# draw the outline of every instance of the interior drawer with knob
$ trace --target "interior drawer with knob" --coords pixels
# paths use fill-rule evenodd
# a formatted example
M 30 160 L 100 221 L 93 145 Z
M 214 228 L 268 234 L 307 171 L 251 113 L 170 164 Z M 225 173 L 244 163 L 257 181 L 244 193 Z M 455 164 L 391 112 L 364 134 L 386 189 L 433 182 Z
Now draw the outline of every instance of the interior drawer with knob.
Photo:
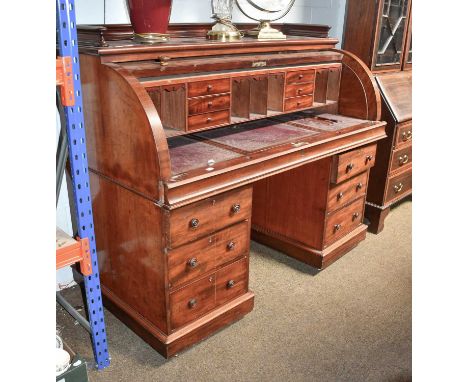
M 230 108 L 230 94 L 225 95 L 211 96 L 196 98 L 192 98 L 188 100 L 188 111 L 189 115 L 193 115 L 222 110 L 226 110 Z
M 170 288 L 175 288 L 184 284 L 206 273 L 214 270 L 219 266 L 235 259 L 248 252 L 250 239 L 250 230 L 248 221 L 244 221 L 215 233 L 204 237 L 188 244 L 179 247 L 168 252 L 168 275 Z
M 170 293 L 170 313 L 172 330 L 176 329 L 198 318 L 216 307 L 216 275 L 213 273 L 178 290 Z
M 338 185 L 332 186 L 329 192 L 328 197 L 327 209 L 329 213 L 333 212 L 357 198 L 364 196 L 366 194 L 368 179 L 368 172 L 366 171 L 350 179 L 345 182 Z
M 324 245 L 326 246 L 331 244 L 356 228 L 362 223 L 365 198 L 361 198 L 357 200 L 328 216 L 326 221 L 325 230 Z
M 285 99 L 284 106 L 284 108 L 285 112 L 286 112 L 303 109 L 305 108 L 309 108 L 313 106 L 313 95 L 307 95 L 305 96 L 289 98 Z
M 238 222 L 249 219 L 251 215 L 252 197 L 252 187 L 244 187 L 244 188 L 228 192 L 170 211 L 166 218 L 169 219 L 169 230 L 167 248 L 174 248 L 185 243 L 189 242 L 207 235 Z
M 292 84 L 295 83 L 303 83 L 314 82 L 315 78 L 315 70 L 309 70 L 305 71 L 291 71 L 286 74 L 286 85 Z
M 214 94 L 226 93 L 230 93 L 230 78 L 224 79 L 218 79 L 205 81 L 189 82 L 188 85 L 188 98 L 202 96 Z
M 375 162 L 376 149 L 377 145 L 373 144 L 340 154 L 333 156 L 332 175 L 331 179 L 333 183 L 337 184 L 371 168 Z
M 397 175 L 390 177 L 388 181 L 385 193 L 384 204 L 388 203 L 395 199 L 397 199 L 411 192 L 412 188 L 412 169 L 409 170 Z
M 247 292 L 248 290 L 248 259 L 247 256 L 219 270 L 216 275 L 216 304 L 219 306 Z
M 403 147 L 392 152 L 391 162 L 390 167 L 390 172 L 400 169 L 408 167 L 412 164 L 412 143 Z
M 291 84 L 286 86 L 285 93 L 285 98 L 289 98 L 294 97 L 309 95 L 313 93 L 314 91 L 314 83 L 307 83 L 305 84 Z
M 403 144 L 412 141 L 412 121 L 410 122 L 402 123 L 397 126 L 395 137 L 395 147 L 397 148 Z
M 188 117 L 188 131 L 196 130 L 200 130 L 206 128 L 230 123 L 230 115 L 229 110 L 224 110 L 220 111 L 202 114 L 194 115 Z

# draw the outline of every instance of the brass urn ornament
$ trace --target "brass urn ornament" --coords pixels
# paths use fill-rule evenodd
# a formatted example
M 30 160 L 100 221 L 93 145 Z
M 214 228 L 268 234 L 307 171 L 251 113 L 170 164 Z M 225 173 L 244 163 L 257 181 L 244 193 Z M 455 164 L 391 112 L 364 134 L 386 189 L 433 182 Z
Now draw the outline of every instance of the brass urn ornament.
M 295 0 L 237 0 L 237 4 L 242 13 L 249 18 L 259 22 L 259 25 L 254 29 L 247 32 L 247 35 L 254 36 L 261 40 L 280 39 L 286 39 L 286 36 L 280 31 L 271 27 L 271 22 L 278 20 L 288 14 L 294 4 Z
M 225 41 L 236 41 L 242 39 L 242 34 L 232 23 L 232 12 L 233 4 L 234 0 L 212 0 L 212 8 L 213 14 L 212 18 L 216 19 L 216 24 L 212 28 L 207 34 L 207 38 L 209 39 Z

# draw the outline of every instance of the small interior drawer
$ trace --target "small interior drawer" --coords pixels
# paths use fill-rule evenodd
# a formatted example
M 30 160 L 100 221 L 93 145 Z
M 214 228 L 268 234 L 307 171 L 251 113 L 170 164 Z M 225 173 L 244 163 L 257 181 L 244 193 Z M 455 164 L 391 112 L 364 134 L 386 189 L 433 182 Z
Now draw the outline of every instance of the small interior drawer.
M 409 170 L 397 175 L 391 177 L 388 181 L 386 190 L 385 194 L 384 205 L 402 196 L 410 193 L 412 189 L 412 171 L 410 168 Z
M 402 123 L 397 126 L 395 137 L 395 147 L 398 147 L 403 144 L 412 140 L 412 121 L 410 122 Z
M 403 147 L 392 152 L 391 163 L 390 168 L 390 172 L 411 166 L 412 162 L 412 143 Z
M 185 287 L 170 294 L 170 306 L 171 324 L 172 330 L 176 329 L 194 320 L 216 307 L 216 278 L 215 274 L 211 274 Z
M 220 111 L 190 116 L 188 118 L 188 131 L 194 130 L 198 130 L 210 127 L 215 126 L 226 124 L 230 122 L 230 115 L 229 110 Z
M 325 236 L 324 245 L 327 246 L 344 236 L 359 226 L 362 222 L 365 198 L 361 198 L 335 212 L 327 217 L 325 229 Z
M 284 109 L 286 112 L 290 111 L 303 109 L 305 108 L 309 108 L 313 106 L 313 95 L 308 95 L 304 96 L 291 98 L 286 99 Z
M 216 304 L 219 306 L 247 292 L 248 290 L 248 259 L 247 256 L 219 270 L 216 275 Z
M 297 97 L 312 94 L 314 91 L 314 83 L 300 83 L 298 84 L 290 84 L 286 86 L 285 94 L 285 98 Z
M 219 79 L 213 80 L 192 82 L 188 83 L 188 97 L 195 97 L 215 94 L 224 93 L 230 93 L 230 79 L 228 78 L 226 79 Z
M 363 147 L 341 154 L 336 155 L 333 157 L 332 172 L 332 183 L 336 184 L 348 179 L 362 172 L 367 170 L 373 166 L 375 162 L 376 149 L 377 145 L 375 144 Z
M 189 115 L 193 115 L 215 111 L 221 110 L 225 110 L 230 108 L 230 95 L 226 94 L 227 95 L 213 96 L 209 96 L 201 98 L 192 98 L 188 100 L 188 111 Z
M 355 199 L 363 196 L 366 194 L 368 179 L 368 172 L 366 171 L 338 185 L 331 187 L 328 196 L 328 202 L 327 206 L 328 214 L 338 209 L 347 204 Z
M 247 187 L 242 189 L 228 192 L 176 209 L 170 212 L 166 218 L 169 219 L 169 239 L 168 247 L 173 248 L 204 236 L 228 226 L 241 221 L 250 219 L 252 202 L 252 187 Z
M 314 82 L 315 78 L 315 70 L 307 70 L 302 71 L 291 71 L 286 74 L 286 84 L 301 83 Z

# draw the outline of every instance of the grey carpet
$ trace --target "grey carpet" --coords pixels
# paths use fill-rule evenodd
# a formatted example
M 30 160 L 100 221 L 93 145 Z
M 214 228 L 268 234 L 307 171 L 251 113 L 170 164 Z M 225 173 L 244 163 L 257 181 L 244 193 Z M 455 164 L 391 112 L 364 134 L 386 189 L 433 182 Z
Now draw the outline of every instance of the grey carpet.
M 378 235 L 368 234 L 365 242 L 323 271 L 319 272 L 278 252 L 252 241 L 251 250 L 250 287 L 256 294 L 254 311 L 244 318 L 170 360 L 164 359 L 110 313 L 106 311 L 106 318 L 111 367 L 102 371 L 89 370 L 90 381 L 204 381 L 385 381 L 411 381 L 411 202 L 407 201 L 393 209 L 387 219 L 384 231 Z M 62 328 L 62 337 L 92 365 L 93 361 L 89 335 L 57 304 L 57 325 Z M 64 296 L 75 305 L 83 305 L 78 287 L 65 290 Z

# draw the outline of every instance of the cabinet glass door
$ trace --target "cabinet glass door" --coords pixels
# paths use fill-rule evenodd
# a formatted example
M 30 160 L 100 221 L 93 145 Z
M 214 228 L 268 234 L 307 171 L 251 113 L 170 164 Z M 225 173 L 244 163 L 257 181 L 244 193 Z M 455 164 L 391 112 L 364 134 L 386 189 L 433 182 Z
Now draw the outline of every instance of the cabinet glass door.
M 375 53 L 374 64 L 375 68 L 382 68 L 388 66 L 400 66 L 402 62 L 403 51 L 405 42 L 405 36 L 409 9 L 408 4 L 409 0 L 383 0 L 380 16 L 379 31 L 377 42 L 377 48 Z

